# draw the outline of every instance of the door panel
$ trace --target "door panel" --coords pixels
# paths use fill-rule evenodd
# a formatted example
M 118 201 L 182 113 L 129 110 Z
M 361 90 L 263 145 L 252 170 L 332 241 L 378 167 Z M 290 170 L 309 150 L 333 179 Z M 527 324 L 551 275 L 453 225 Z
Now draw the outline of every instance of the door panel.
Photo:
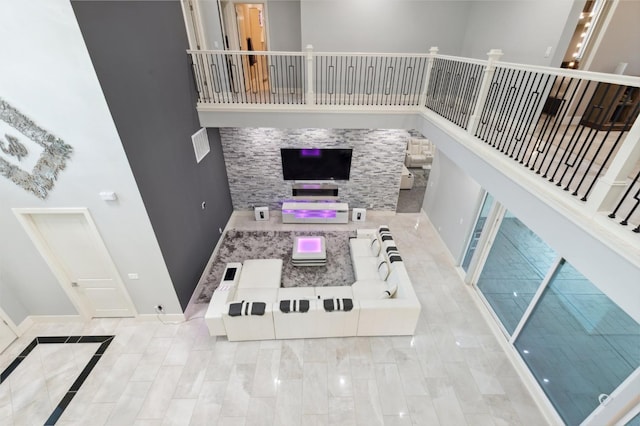
M 92 228 L 84 214 L 80 213 L 48 214 L 30 214 L 33 224 L 44 246 L 48 248 L 47 253 L 41 253 L 63 273 L 57 275 L 75 303 L 81 305 L 82 310 L 91 317 L 114 317 L 133 316 L 135 313 L 127 293 L 99 236 Z
M 86 301 L 93 309 L 93 316 L 99 317 L 108 316 L 127 316 L 128 309 L 122 308 L 127 306 L 126 301 L 123 297 L 122 292 L 117 289 L 112 279 L 79 279 L 77 283 L 78 285 L 78 291 Z M 109 315 L 110 312 L 114 314 L 118 312 L 122 315 Z

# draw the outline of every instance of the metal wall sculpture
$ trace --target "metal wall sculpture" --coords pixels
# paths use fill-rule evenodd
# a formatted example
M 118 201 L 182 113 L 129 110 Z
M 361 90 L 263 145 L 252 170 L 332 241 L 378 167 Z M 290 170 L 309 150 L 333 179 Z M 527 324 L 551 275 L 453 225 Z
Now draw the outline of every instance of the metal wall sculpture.
M 0 97 L 0 124 L 6 124 L 16 130 L 16 134 L 0 133 L 0 174 L 26 190 L 31 192 L 41 199 L 45 199 L 52 189 L 60 171 L 66 167 L 66 161 L 70 158 L 73 148 L 62 140 L 36 124 L 14 107 Z M 9 161 L 5 156 L 14 157 L 20 164 L 24 158 L 29 157 L 29 150 L 26 144 L 20 141 L 21 136 L 40 146 L 43 150 L 33 169 L 28 171 Z

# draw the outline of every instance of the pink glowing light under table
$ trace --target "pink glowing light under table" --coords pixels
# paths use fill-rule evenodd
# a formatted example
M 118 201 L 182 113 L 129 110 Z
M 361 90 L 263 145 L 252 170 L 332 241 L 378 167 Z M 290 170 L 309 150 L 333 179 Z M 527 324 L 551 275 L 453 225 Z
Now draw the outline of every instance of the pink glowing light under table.
M 320 253 L 322 250 L 322 242 L 320 237 L 300 237 L 297 241 L 298 245 L 296 250 L 300 253 Z

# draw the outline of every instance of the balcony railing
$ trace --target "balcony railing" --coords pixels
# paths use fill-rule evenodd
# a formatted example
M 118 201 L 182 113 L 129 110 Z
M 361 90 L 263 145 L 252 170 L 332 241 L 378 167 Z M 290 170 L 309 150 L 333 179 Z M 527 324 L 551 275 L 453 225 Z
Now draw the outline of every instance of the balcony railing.
M 302 108 L 317 107 L 376 109 L 408 108 L 420 112 L 433 111 L 477 138 L 598 211 L 605 212 L 635 232 L 640 232 L 640 184 L 638 175 L 640 161 L 640 78 L 634 77 L 499 62 L 501 51 L 491 51 L 487 61 L 439 55 L 436 47 L 424 54 L 315 53 L 310 46 L 302 52 L 189 51 L 200 107 L 234 105 L 258 106 L 298 105 Z

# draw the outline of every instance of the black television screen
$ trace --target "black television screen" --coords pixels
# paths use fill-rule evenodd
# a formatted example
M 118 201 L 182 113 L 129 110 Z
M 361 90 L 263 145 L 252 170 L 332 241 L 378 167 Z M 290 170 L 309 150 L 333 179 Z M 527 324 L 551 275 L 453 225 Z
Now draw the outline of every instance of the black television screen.
M 352 154 L 352 149 L 327 149 L 307 148 L 303 149 L 287 148 L 281 148 L 283 174 L 284 180 L 349 180 Z

